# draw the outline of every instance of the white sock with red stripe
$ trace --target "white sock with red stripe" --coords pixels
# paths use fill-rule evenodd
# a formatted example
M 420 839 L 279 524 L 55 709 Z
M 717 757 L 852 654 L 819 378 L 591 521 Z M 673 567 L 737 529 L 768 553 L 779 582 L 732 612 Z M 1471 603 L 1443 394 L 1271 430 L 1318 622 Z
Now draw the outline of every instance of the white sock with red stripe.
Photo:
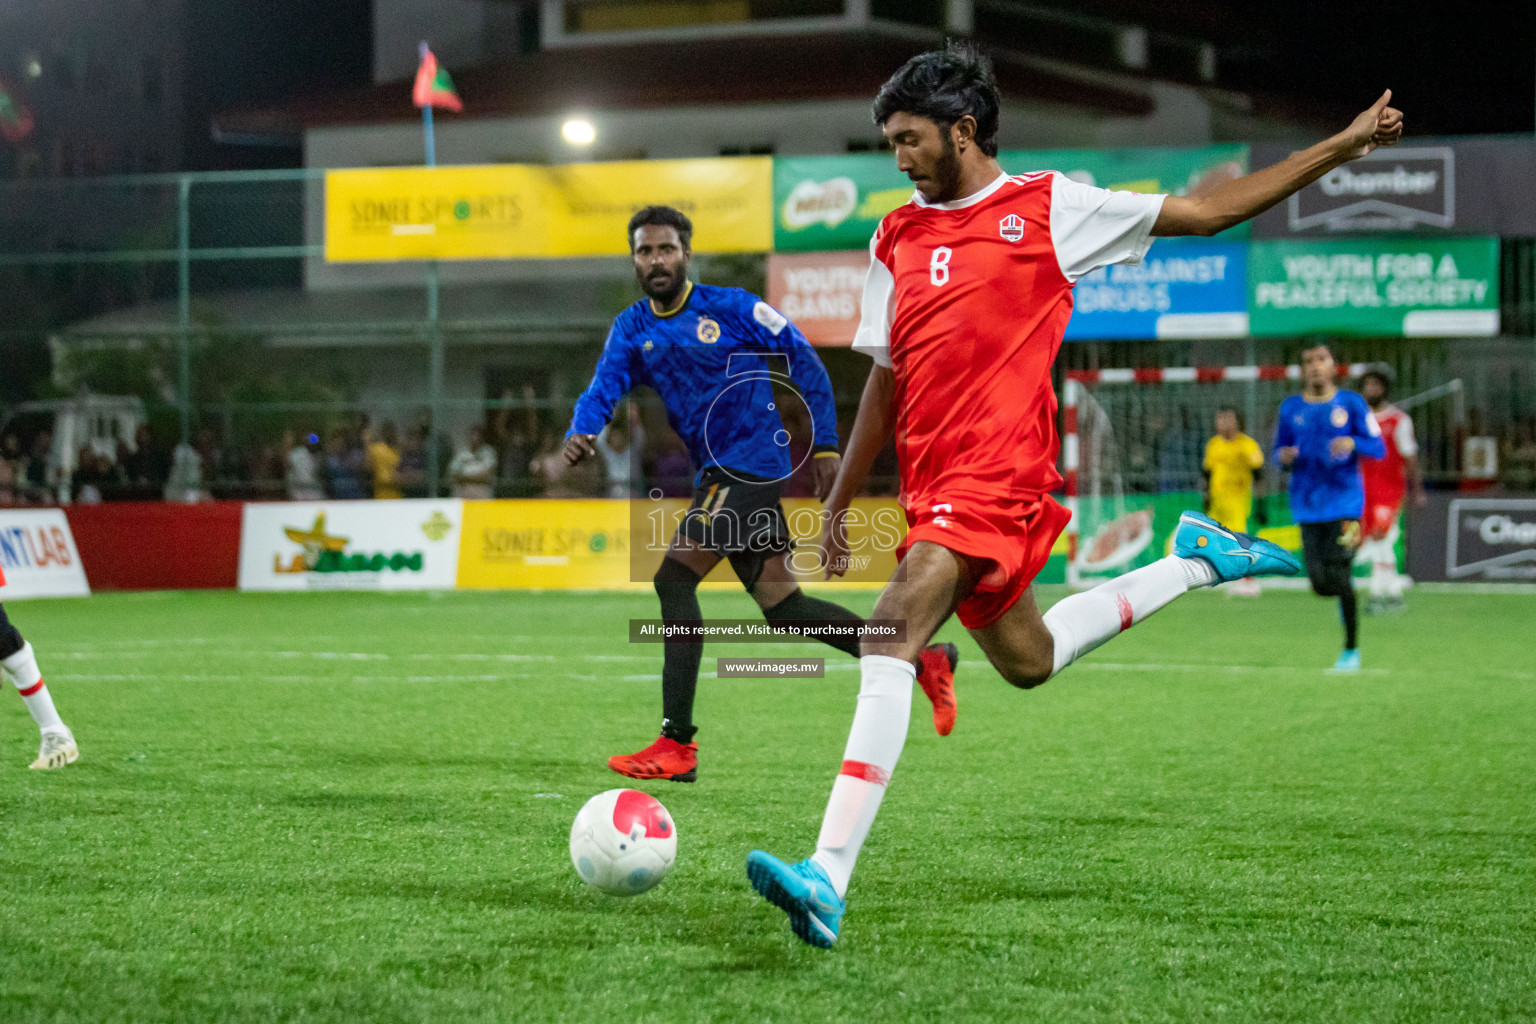
M 828 803 L 813 859 L 826 871 L 839 897 L 845 895 L 858 854 L 869 832 L 907 737 L 915 672 L 912 663 L 885 656 L 871 655 L 860 658 L 862 681 L 855 714 L 842 765 Z
M 0 662 L 5 671 L 9 675 L 28 709 L 41 731 L 69 732 L 56 711 L 49 691 L 45 686 L 30 643 L 24 643 L 20 650 Z
M 1108 581 L 1086 592 L 1069 596 L 1052 607 L 1042 618 L 1054 639 L 1053 674 L 1100 646 L 1134 624 L 1141 621 L 1190 590 L 1213 585 L 1217 582 L 1214 570 L 1202 560 L 1170 556 Z

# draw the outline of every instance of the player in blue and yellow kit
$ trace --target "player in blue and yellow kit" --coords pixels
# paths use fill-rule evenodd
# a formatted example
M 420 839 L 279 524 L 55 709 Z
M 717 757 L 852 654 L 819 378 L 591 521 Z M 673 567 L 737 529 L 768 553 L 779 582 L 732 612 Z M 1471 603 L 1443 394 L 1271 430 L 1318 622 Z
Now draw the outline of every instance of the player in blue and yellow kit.
M 1320 344 L 1302 352 L 1303 394 L 1290 396 L 1281 404 L 1274 447 L 1279 464 L 1291 472 L 1290 501 L 1293 517 L 1301 529 L 1306 570 L 1315 593 L 1339 598 L 1345 633 L 1345 648 L 1333 668 L 1338 671 L 1357 671 L 1360 667 L 1357 609 L 1352 577 L 1353 558 L 1361 540 L 1360 518 L 1365 508 L 1360 457 L 1380 458 L 1386 453 L 1380 431 L 1367 403 L 1359 394 L 1337 388 L 1335 360 L 1329 347 Z
M 778 401 L 803 401 L 813 427 L 813 470 L 818 497 L 826 498 L 840 465 L 833 398 L 826 371 L 804 336 L 776 310 L 745 290 L 695 284 L 688 279 L 692 226 L 684 213 L 656 205 L 636 212 L 627 229 L 635 271 L 646 297 L 617 316 L 591 383 L 576 405 L 563 453 L 571 465 L 596 454 L 595 437 L 610 420 L 617 402 L 635 385 L 646 384 L 658 393 L 697 470 L 693 500 L 653 580 L 665 623 L 687 625 L 702 620 L 696 592 L 700 580 L 725 557 L 770 624 L 805 623 L 859 625 L 863 620 L 841 606 L 804 595 L 788 562 L 793 545 L 779 500 L 782 482 L 794 472 Z M 608 767 L 628 777 L 695 781 L 698 772 L 692 713 L 703 641 L 670 637 L 664 643 L 662 732 L 656 742 L 636 754 L 611 757 Z M 954 719 L 953 670 L 958 656 L 953 644 L 935 644 L 923 651 L 918 677 L 935 705 L 935 725 L 946 734 Z M 824 641 L 858 658 L 859 638 L 852 630 Z M 773 380 L 788 386 L 786 394 L 775 397 Z

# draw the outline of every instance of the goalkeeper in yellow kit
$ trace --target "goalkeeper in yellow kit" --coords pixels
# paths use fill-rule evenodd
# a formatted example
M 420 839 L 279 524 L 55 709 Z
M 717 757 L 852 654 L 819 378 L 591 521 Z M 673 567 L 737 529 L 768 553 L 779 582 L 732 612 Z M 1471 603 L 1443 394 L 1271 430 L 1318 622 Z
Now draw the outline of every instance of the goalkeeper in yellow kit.
M 1253 438 L 1241 432 L 1236 409 L 1228 405 L 1218 408 L 1215 419 L 1216 434 L 1207 441 L 1202 468 L 1206 484 L 1206 510 L 1210 516 L 1229 529 L 1246 534 L 1253 509 L 1255 482 L 1264 464 L 1264 451 Z M 1257 596 L 1260 588 L 1257 579 L 1247 577 L 1234 584 L 1229 592 L 1238 596 Z

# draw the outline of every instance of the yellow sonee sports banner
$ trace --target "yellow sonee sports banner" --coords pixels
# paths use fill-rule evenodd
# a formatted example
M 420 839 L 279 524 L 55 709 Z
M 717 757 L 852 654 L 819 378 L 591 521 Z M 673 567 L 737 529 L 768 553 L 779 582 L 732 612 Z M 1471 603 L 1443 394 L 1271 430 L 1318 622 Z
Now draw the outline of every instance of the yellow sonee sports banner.
M 583 257 L 627 254 L 626 226 L 631 215 L 642 206 L 660 204 L 681 208 L 694 222 L 694 247 L 707 252 L 764 252 L 772 247 L 771 161 L 769 157 L 619 162 L 554 166 L 504 165 L 337 170 L 326 172 L 325 259 L 333 262 Z
M 468 589 L 647 589 L 689 501 L 684 499 L 652 500 L 532 500 L 464 501 L 457 586 Z M 892 499 L 857 499 L 853 509 L 861 518 L 849 531 L 855 563 L 844 580 L 848 584 L 878 587 L 888 580 L 896 568 L 895 549 L 905 533 L 905 521 L 899 506 Z M 821 504 L 811 499 L 783 499 L 789 530 L 797 545 L 793 561 L 806 583 L 822 583 L 822 574 L 814 569 L 821 522 Z M 705 582 L 740 587 L 728 562 L 722 560 Z

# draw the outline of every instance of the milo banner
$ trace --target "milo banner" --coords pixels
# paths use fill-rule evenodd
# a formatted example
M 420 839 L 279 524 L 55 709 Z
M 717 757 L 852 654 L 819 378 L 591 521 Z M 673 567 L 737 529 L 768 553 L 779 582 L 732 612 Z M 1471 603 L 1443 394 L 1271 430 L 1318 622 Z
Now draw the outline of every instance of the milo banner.
M 1254 242 L 1248 255 L 1250 329 L 1255 336 L 1299 336 L 1316 333 L 1376 336 L 1493 336 L 1499 332 L 1499 246 L 1496 238 L 1409 238 L 1405 239 Z
M 776 158 L 773 162 L 773 248 L 779 252 L 866 249 L 881 218 L 910 199 L 914 188 L 888 152 L 840 156 Z M 1004 170 L 1013 174 L 1044 170 L 1057 170 L 1076 180 L 1102 187 L 1153 193 L 1188 194 L 1247 172 L 1248 146 L 1222 145 L 1194 149 L 1012 150 L 998 154 Z M 1228 231 L 1223 237 L 1246 236 L 1246 224 Z
M 328 171 L 326 177 L 325 256 L 331 262 L 583 257 L 626 254 L 626 222 L 639 207 L 660 203 L 683 209 L 695 223 L 694 248 L 704 252 L 761 252 L 771 248 L 770 158 L 720 158 L 716 159 L 633 161 L 546 167 L 515 165 L 396 168 Z
M 397 590 L 454 588 L 457 577 L 463 502 L 456 499 L 423 500 L 262 503 L 246 504 L 243 511 L 238 584 L 240 590 Z

